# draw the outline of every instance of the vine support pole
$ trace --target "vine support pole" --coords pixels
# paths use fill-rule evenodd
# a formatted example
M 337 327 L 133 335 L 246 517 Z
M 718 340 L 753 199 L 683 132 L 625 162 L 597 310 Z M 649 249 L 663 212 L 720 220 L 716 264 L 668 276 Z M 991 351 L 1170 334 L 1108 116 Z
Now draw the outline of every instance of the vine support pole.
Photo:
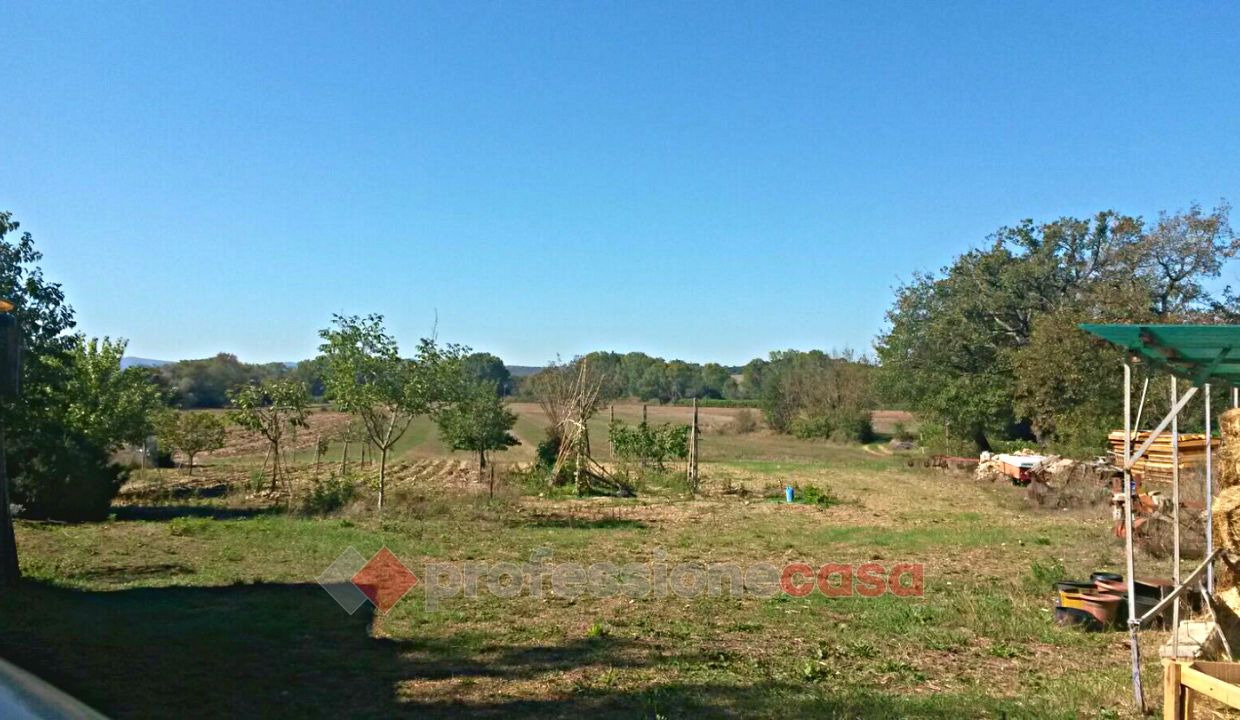
M 696 396 L 693 400 L 693 415 L 690 430 L 687 471 L 688 475 L 688 482 L 692 493 L 696 495 L 699 488 L 698 452 L 699 438 L 699 418 L 698 401 Z

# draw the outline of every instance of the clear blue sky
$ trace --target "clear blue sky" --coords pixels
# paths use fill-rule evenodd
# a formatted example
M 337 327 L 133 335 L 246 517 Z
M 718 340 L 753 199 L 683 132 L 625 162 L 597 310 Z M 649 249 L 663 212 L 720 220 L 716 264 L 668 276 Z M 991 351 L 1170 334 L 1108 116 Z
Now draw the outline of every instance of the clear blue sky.
M 640 350 L 667 357 L 740 363 L 776 348 L 870 348 L 896 284 L 917 270 L 936 269 L 1001 225 L 1110 208 L 1145 215 L 1240 196 L 1240 17 L 1234 4 L 938 3 L 555 3 L 57 3 L 10 0 L 0 5 L 0 208 L 12 210 L 44 251 L 47 274 L 63 283 L 85 333 L 129 337 L 132 355 L 174 359 L 232 351 L 251 361 L 310 357 L 332 312 L 382 312 L 406 348 L 430 329 L 437 309 L 440 335 L 527 365 L 593 349 Z

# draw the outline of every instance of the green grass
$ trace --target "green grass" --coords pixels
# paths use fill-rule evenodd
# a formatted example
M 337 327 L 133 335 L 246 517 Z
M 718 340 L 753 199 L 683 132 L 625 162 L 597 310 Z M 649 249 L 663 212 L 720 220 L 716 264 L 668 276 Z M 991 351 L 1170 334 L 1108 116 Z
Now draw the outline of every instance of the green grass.
M 1086 635 L 1051 623 L 1049 581 L 1059 574 L 1087 576 L 1107 547 L 1116 558 L 1107 518 L 1024 509 L 1007 486 L 983 486 L 850 447 L 770 437 L 707 439 L 732 460 L 703 466 L 707 498 L 694 500 L 652 489 L 637 500 L 520 497 L 508 491 L 498 500 L 449 492 L 401 498 L 382 519 L 363 511 L 323 519 L 212 504 L 214 500 L 117 512 L 108 522 L 71 525 L 19 522 L 18 539 L 26 581 L 17 591 L 0 595 L 0 644 L 6 656 L 116 717 L 167 717 L 191 710 L 196 717 L 596 717 L 1087 718 L 1127 714 L 1126 650 L 1119 634 Z M 919 562 L 925 567 L 925 596 L 624 598 L 535 596 L 447 598 L 432 612 L 418 588 L 385 616 L 365 608 L 349 617 L 314 581 L 349 546 L 368 556 L 386 546 L 424 578 L 428 562 L 528 562 L 535 551 L 578 564 L 649 562 L 661 551 L 668 563 Z M 786 482 L 827 486 L 840 502 L 826 507 L 760 502 L 749 496 L 714 494 L 725 481 L 759 490 Z M 1147 653 L 1147 687 L 1158 688 L 1156 653 Z M 425 434 L 407 450 L 420 453 Z

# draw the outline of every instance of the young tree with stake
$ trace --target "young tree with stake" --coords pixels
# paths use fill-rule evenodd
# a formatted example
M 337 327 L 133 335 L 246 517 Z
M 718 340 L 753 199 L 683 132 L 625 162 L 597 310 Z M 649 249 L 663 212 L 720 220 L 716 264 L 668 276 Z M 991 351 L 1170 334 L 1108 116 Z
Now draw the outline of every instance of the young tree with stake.
M 306 427 L 308 395 L 305 385 L 297 380 L 267 380 L 260 385 L 246 385 L 229 394 L 234 408 L 230 413 L 232 420 L 245 429 L 259 433 L 269 442 L 273 461 L 271 489 L 275 491 L 281 475 L 281 446 L 286 433 L 298 427 Z
M 451 401 L 454 389 L 459 387 L 459 365 L 464 349 L 453 346 L 440 350 L 433 340 L 423 339 L 414 360 L 400 358 L 397 341 L 385 329 L 382 315 L 371 314 L 364 317 L 333 315 L 332 326 L 319 332 L 324 342 L 319 348 L 326 359 L 324 378 L 326 394 L 341 409 L 357 416 L 362 422 L 368 442 L 379 451 L 380 461 L 378 508 L 384 508 L 386 488 L 386 466 L 390 451 L 404 435 L 414 418 L 420 415 L 437 416 Z

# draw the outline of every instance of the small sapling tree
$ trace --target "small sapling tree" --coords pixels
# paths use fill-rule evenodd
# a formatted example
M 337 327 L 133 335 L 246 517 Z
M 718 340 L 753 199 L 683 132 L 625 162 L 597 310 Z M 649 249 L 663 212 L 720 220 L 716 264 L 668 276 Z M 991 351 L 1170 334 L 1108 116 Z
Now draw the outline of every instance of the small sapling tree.
M 269 442 L 272 461 L 271 490 L 275 490 L 281 476 L 281 446 L 286 434 L 297 428 L 306 426 L 308 395 L 306 387 L 302 382 L 289 379 L 263 381 L 260 385 L 246 384 L 229 394 L 234 409 L 230 411 L 230 417 L 239 426 L 262 435 Z
M 319 333 L 324 342 L 319 348 L 326 359 L 324 378 L 326 395 L 344 411 L 355 415 L 361 420 L 369 443 L 379 451 L 380 461 L 378 506 L 381 511 L 385 501 L 387 460 L 391 449 L 403 436 L 415 417 L 426 414 L 435 417 L 450 404 L 460 386 L 460 361 L 465 351 L 455 345 L 440 349 L 433 340 L 425 339 L 420 342 L 417 354 L 413 360 L 400 358 L 396 340 L 384 328 L 382 315 L 372 314 L 365 317 L 334 315 L 332 325 Z
M 487 462 L 487 452 L 502 451 L 520 443 L 510 432 L 517 420 L 517 415 L 507 408 L 500 395 L 499 387 L 493 383 L 483 381 L 474 383 L 463 392 L 459 401 L 448 406 L 437 419 L 441 435 L 453 450 L 463 450 L 477 453 L 479 461 L 479 478 L 481 481 Z
M 156 424 L 156 437 L 161 448 L 178 450 L 187 457 L 189 475 L 193 474 L 195 457 L 202 452 L 208 452 L 222 448 L 225 442 L 226 426 L 219 415 L 211 412 L 181 412 L 170 410 L 158 417 Z

